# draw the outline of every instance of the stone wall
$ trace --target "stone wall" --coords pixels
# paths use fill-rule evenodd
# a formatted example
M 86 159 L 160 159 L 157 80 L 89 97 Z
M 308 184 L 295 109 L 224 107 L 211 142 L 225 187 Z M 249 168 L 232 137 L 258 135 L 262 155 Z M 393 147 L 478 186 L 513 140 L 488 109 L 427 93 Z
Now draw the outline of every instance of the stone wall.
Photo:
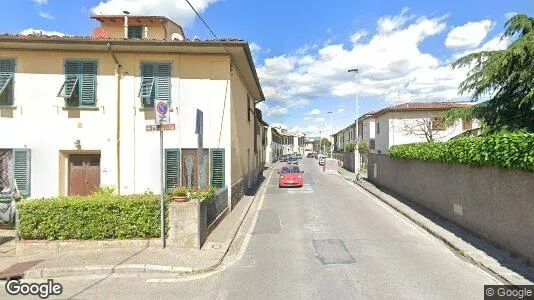
M 515 170 L 501 169 L 490 167 L 472 167 L 463 165 L 435 163 L 413 160 L 394 159 L 386 155 L 369 154 L 368 180 L 378 185 L 389 189 L 423 206 L 496 244 L 496 245 L 534 261 L 534 173 Z

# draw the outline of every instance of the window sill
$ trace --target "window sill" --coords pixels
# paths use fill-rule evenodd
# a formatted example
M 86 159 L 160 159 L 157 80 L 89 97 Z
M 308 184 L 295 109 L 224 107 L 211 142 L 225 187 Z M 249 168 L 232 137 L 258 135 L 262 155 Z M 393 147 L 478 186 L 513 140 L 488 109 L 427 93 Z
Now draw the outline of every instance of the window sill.
M 62 110 L 65 111 L 99 111 L 100 108 L 98 107 L 62 107 Z
M 16 110 L 17 108 L 17 106 L 11 105 L 0 105 L 0 109 L 5 110 L 3 109 L 8 110 Z
M 140 111 L 142 112 L 147 111 L 154 111 L 154 108 L 152 107 L 140 107 L 139 110 Z

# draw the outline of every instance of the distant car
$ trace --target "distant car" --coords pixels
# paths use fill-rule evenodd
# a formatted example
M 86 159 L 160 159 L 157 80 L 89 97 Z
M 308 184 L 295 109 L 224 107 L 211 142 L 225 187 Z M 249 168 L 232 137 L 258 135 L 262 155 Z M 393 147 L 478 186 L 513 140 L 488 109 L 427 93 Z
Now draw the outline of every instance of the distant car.
M 280 174 L 279 181 L 279 186 L 280 188 L 285 187 L 302 187 L 303 185 L 304 179 L 302 174 L 305 171 L 301 171 L 299 167 L 291 165 L 286 165 L 288 166 L 283 166 L 278 173 Z
M 297 159 L 302 159 L 302 155 L 299 153 L 300 154 L 296 154 Z
M 281 155 L 283 156 L 280 156 L 279 160 L 282 162 L 286 162 L 287 160 L 287 156 L 285 155 Z
M 289 156 L 287 159 L 287 163 L 290 164 L 298 164 L 298 158 L 295 156 Z
M 314 154 L 315 153 L 311 152 L 307 154 L 307 158 L 314 158 Z
M 327 157 L 321 156 L 323 157 L 319 158 L 319 162 L 318 160 L 319 165 L 323 166 L 325 163 L 325 158 Z

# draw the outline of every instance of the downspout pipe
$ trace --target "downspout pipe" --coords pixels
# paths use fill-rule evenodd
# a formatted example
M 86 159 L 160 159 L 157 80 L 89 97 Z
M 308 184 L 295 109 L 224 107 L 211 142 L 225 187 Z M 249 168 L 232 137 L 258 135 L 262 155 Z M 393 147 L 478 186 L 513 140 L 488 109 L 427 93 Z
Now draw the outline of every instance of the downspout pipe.
M 121 177 L 120 160 L 121 158 L 120 145 L 120 88 L 121 72 L 122 66 L 119 62 L 116 56 L 111 47 L 111 43 L 107 43 L 107 50 L 110 54 L 116 66 L 115 70 L 116 80 L 116 91 L 117 89 L 116 98 L 116 157 L 116 164 L 117 176 L 116 180 L 117 188 L 117 195 L 120 195 L 121 181 Z

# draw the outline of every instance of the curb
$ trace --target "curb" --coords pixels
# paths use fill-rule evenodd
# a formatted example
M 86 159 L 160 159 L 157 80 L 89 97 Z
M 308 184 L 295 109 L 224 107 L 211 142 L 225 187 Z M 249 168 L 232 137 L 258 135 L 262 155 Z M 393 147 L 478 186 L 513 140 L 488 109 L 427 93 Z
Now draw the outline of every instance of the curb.
M 184 274 L 190 273 L 194 271 L 192 268 L 143 264 L 126 264 L 128 265 L 110 266 L 112 265 L 104 266 L 69 267 L 61 268 L 48 268 L 32 269 L 25 272 L 24 277 L 26 279 L 34 279 L 51 278 L 86 275 L 105 275 L 131 273 L 153 273 L 157 272 L 161 273 Z
M 79 267 L 45 268 L 36 268 L 28 270 L 24 272 L 24 279 L 38 279 L 88 275 L 105 275 L 120 274 L 159 273 L 163 273 L 179 275 L 196 274 L 204 273 L 212 271 L 220 265 L 226 256 L 238 232 L 242 225 L 245 218 L 254 202 L 267 181 L 266 180 L 258 187 L 258 191 L 240 216 L 240 220 L 231 233 L 231 238 L 225 242 L 223 248 L 224 254 L 213 265 L 198 269 L 186 267 L 146 264 L 127 264 L 115 266 L 113 265 L 98 265 Z M 271 172 L 273 168 L 272 164 L 266 171 Z
M 430 227 L 432 226 L 436 226 L 445 230 L 439 225 L 429 220 L 430 226 L 417 219 L 418 214 L 425 219 L 427 218 L 417 212 L 413 213 L 411 208 L 404 209 L 388 200 L 383 196 L 381 191 L 376 191 L 373 189 L 378 189 L 375 185 L 365 180 L 363 181 L 373 186 L 369 187 L 363 184 L 354 182 L 352 179 L 346 177 L 340 173 L 341 178 L 342 177 L 347 181 L 363 189 L 402 215 L 440 241 L 456 255 L 460 258 L 484 270 L 506 284 L 515 286 L 532 284 L 532 282 L 524 278 L 517 278 L 517 276 L 510 276 L 516 272 L 514 272 L 506 268 L 506 267 L 491 265 L 493 261 L 490 259 L 485 262 L 483 258 L 477 257 L 468 253 L 458 245 L 451 239 L 449 239 Z M 494 270 L 497 268 L 502 268 L 499 270 Z

